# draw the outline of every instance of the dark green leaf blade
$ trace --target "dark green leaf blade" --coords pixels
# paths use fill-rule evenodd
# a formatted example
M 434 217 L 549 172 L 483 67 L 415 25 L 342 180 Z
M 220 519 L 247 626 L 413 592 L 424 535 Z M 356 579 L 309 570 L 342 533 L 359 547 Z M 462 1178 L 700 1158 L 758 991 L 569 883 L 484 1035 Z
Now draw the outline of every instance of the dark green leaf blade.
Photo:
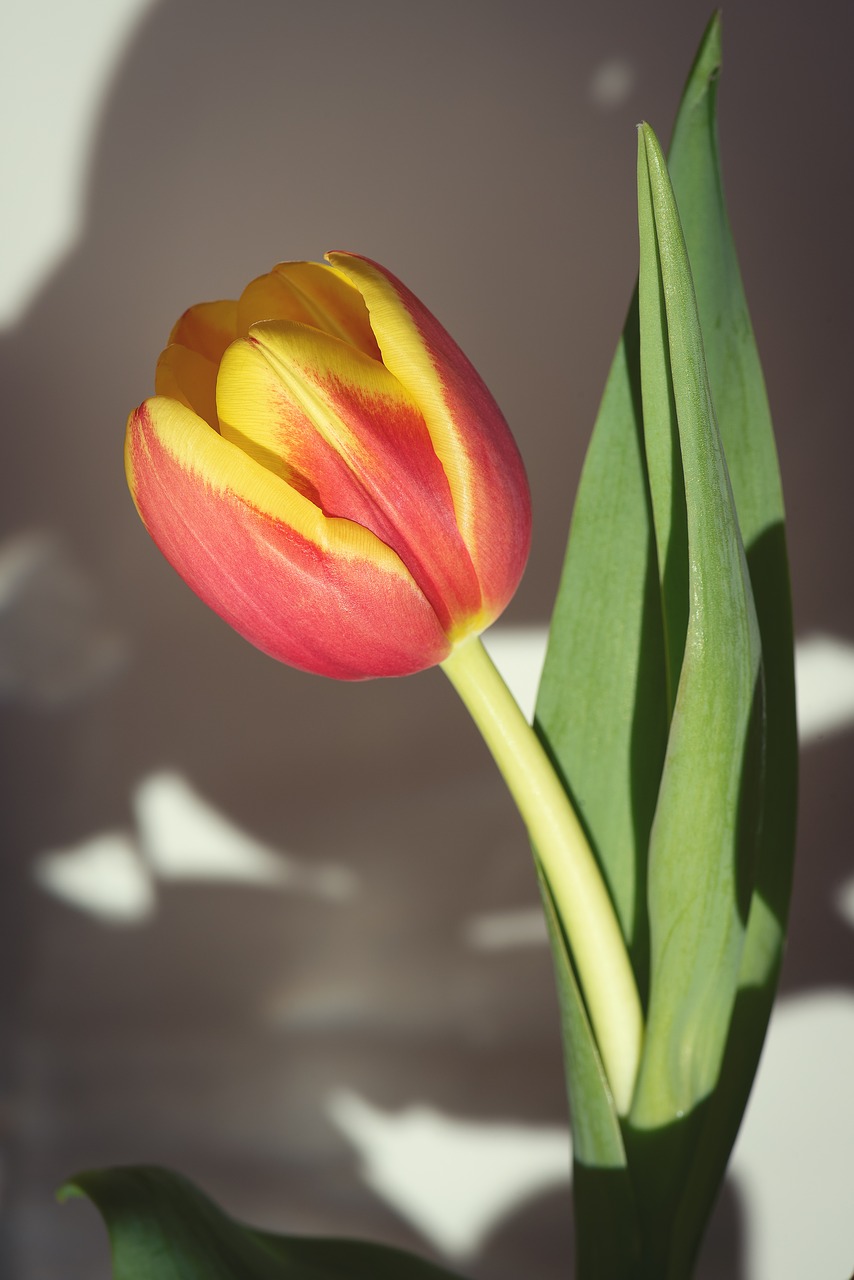
M 548 648 L 536 706 L 536 727 L 570 795 L 610 889 L 631 956 L 642 999 L 645 991 L 648 941 L 645 902 L 646 851 L 665 751 L 668 720 L 660 595 L 642 435 L 636 298 L 613 362 L 583 468 L 573 512 L 566 557 L 550 627 Z
M 238 1224 L 182 1176 L 157 1167 L 125 1167 L 83 1173 L 69 1180 L 59 1193 L 62 1199 L 83 1194 L 91 1199 L 104 1217 L 110 1237 L 115 1280 L 460 1280 L 447 1270 L 396 1249 L 366 1242 L 276 1236 Z

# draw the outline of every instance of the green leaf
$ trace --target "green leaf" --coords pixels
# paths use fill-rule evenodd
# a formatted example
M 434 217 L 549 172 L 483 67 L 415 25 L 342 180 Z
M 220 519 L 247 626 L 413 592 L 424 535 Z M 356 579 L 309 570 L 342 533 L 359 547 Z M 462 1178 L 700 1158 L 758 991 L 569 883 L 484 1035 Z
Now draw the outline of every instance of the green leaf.
M 676 1247 L 689 1259 L 727 1164 L 756 1070 L 775 993 L 785 935 L 794 853 L 797 786 L 797 748 L 792 621 L 781 483 L 766 392 L 726 210 L 720 169 L 716 111 L 717 84 L 721 59 L 720 20 L 716 14 L 709 25 L 685 90 L 668 160 L 694 277 L 710 381 L 748 562 L 762 644 L 766 694 L 766 750 L 764 794 L 754 888 L 742 958 L 739 989 L 719 1084 L 707 1105 L 696 1157 L 685 1186 Z
M 112 1250 L 114 1280 L 456 1280 L 449 1271 L 398 1250 L 365 1242 L 277 1236 L 238 1224 L 184 1178 L 163 1168 L 129 1167 L 87 1172 L 72 1178 L 60 1191 L 61 1200 L 83 1194 L 93 1201 L 106 1221 Z
M 639 133 L 640 321 L 642 367 L 650 349 L 656 369 L 661 366 L 664 341 L 678 424 L 687 525 L 689 611 L 685 647 L 649 852 L 648 889 L 651 948 L 651 983 L 646 1039 L 632 1116 L 635 1126 L 650 1130 L 676 1121 L 709 1095 L 717 1083 L 735 997 L 752 886 L 762 780 L 764 721 L 761 648 L 749 575 L 711 397 L 693 283 L 678 212 L 663 155 L 651 129 L 644 124 Z M 643 404 L 647 437 L 665 436 L 670 449 L 671 421 L 649 413 Z
M 536 711 L 536 727 L 572 799 L 609 886 L 643 997 L 648 947 L 645 895 L 646 851 L 666 745 L 667 709 L 664 693 L 664 651 L 657 568 L 643 446 L 636 305 L 634 301 L 613 363 L 583 468 L 573 512 L 568 547 L 552 620 Z
M 674 135 L 669 163 L 694 276 L 710 381 L 748 563 L 761 637 L 766 689 L 767 752 L 760 849 L 742 975 L 745 986 L 774 990 L 788 911 L 794 850 L 797 789 L 797 753 L 793 633 L 782 491 L 768 401 L 725 205 L 719 162 L 716 111 L 717 70 L 720 64 L 720 23 L 717 17 L 710 24 Z M 756 1058 L 765 1034 L 759 1018 Z

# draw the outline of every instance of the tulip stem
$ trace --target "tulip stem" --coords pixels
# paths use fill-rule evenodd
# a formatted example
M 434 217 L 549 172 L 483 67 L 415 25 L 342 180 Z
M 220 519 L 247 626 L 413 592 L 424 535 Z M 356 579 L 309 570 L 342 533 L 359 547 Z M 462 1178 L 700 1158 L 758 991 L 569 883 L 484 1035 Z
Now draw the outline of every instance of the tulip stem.
M 608 889 L 568 796 L 543 747 L 477 636 L 461 643 L 441 665 L 473 717 L 504 778 L 526 826 L 564 928 L 618 1113 L 625 1116 L 632 1102 L 643 1033 L 643 1013 L 626 946 Z

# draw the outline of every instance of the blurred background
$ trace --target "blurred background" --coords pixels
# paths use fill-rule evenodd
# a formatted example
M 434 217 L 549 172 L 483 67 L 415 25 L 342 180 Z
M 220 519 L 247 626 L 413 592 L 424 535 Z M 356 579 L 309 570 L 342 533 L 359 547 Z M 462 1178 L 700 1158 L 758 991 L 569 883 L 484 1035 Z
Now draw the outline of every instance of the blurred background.
M 514 429 L 532 480 L 536 530 L 529 570 L 494 644 L 531 695 L 584 451 L 636 271 L 635 123 L 647 118 L 665 139 L 709 10 L 706 1 L 406 0 L 35 0 L 2 13 L 0 307 L 5 415 L 0 483 L 0 687 L 4 789 L 0 969 L 0 1275 L 16 1280 L 107 1280 L 106 1233 L 89 1205 L 55 1205 L 57 1185 L 82 1167 L 148 1161 L 179 1167 L 236 1215 L 273 1229 L 373 1236 L 446 1260 L 476 1280 L 570 1276 L 573 1232 L 565 1109 L 555 995 L 526 838 L 490 760 L 442 674 L 345 686 L 285 669 L 255 651 L 197 601 L 149 542 L 125 490 L 121 454 L 126 413 L 152 390 L 154 363 L 175 318 L 194 300 L 231 296 L 281 258 L 320 258 L 327 248 L 357 249 L 386 263 L 433 309 L 483 374 Z M 705 1246 L 700 1276 L 758 1280 L 848 1275 L 853 1267 L 854 869 L 849 838 L 854 706 L 854 595 L 851 590 L 851 7 L 842 0 L 775 6 L 744 0 L 725 11 L 721 130 L 727 194 L 776 421 L 789 516 L 804 752 L 798 876 L 782 996 L 732 1171 Z

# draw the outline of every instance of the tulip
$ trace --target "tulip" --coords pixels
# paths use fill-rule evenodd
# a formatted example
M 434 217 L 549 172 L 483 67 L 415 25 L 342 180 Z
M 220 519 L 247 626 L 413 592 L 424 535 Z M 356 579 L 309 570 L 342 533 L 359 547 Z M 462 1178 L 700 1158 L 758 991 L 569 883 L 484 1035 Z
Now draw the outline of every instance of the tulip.
M 562 782 L 477 638 L 509 602 L 524 569 L 530 542 L 530 498 L 521 459 L 500 410 L 465 356 L 423 305 L 387 270 L 357 255 L 332 253 L 327 263 L 285 263 L 249 284 L 238 301 L 199 304 L 181 316 L 157 365 L 156 395 L 129 416 L 125 461 L 133 500 L 156 543 L 196 593 L 257 647 L 296 668 L 344 679 L 408 674 L 440 663 L 482 731 L 519 808 L 567 936 L 617 1106 L 624 1115 L 632 1096 L 642 1036 L 642 1010 L 611 898 Z
M 390 272 L 363 257 L 333 252 L 325 263 L 285 263 L 249 284 L 238 301 L 199 304 L 181 316 L 158 363 L 154 395 L 129 417 L 125 454 L 129 488 L 146 527 L 165 556 L 199 596 L 252 643 L 278 660 L 307 671 L 345 679 L 408 674 L 442 662 L 500 615 L 518 585 L 529 552 L 530 497 L 519 453 L 499 409 L 466 357 L 424 306 Z

